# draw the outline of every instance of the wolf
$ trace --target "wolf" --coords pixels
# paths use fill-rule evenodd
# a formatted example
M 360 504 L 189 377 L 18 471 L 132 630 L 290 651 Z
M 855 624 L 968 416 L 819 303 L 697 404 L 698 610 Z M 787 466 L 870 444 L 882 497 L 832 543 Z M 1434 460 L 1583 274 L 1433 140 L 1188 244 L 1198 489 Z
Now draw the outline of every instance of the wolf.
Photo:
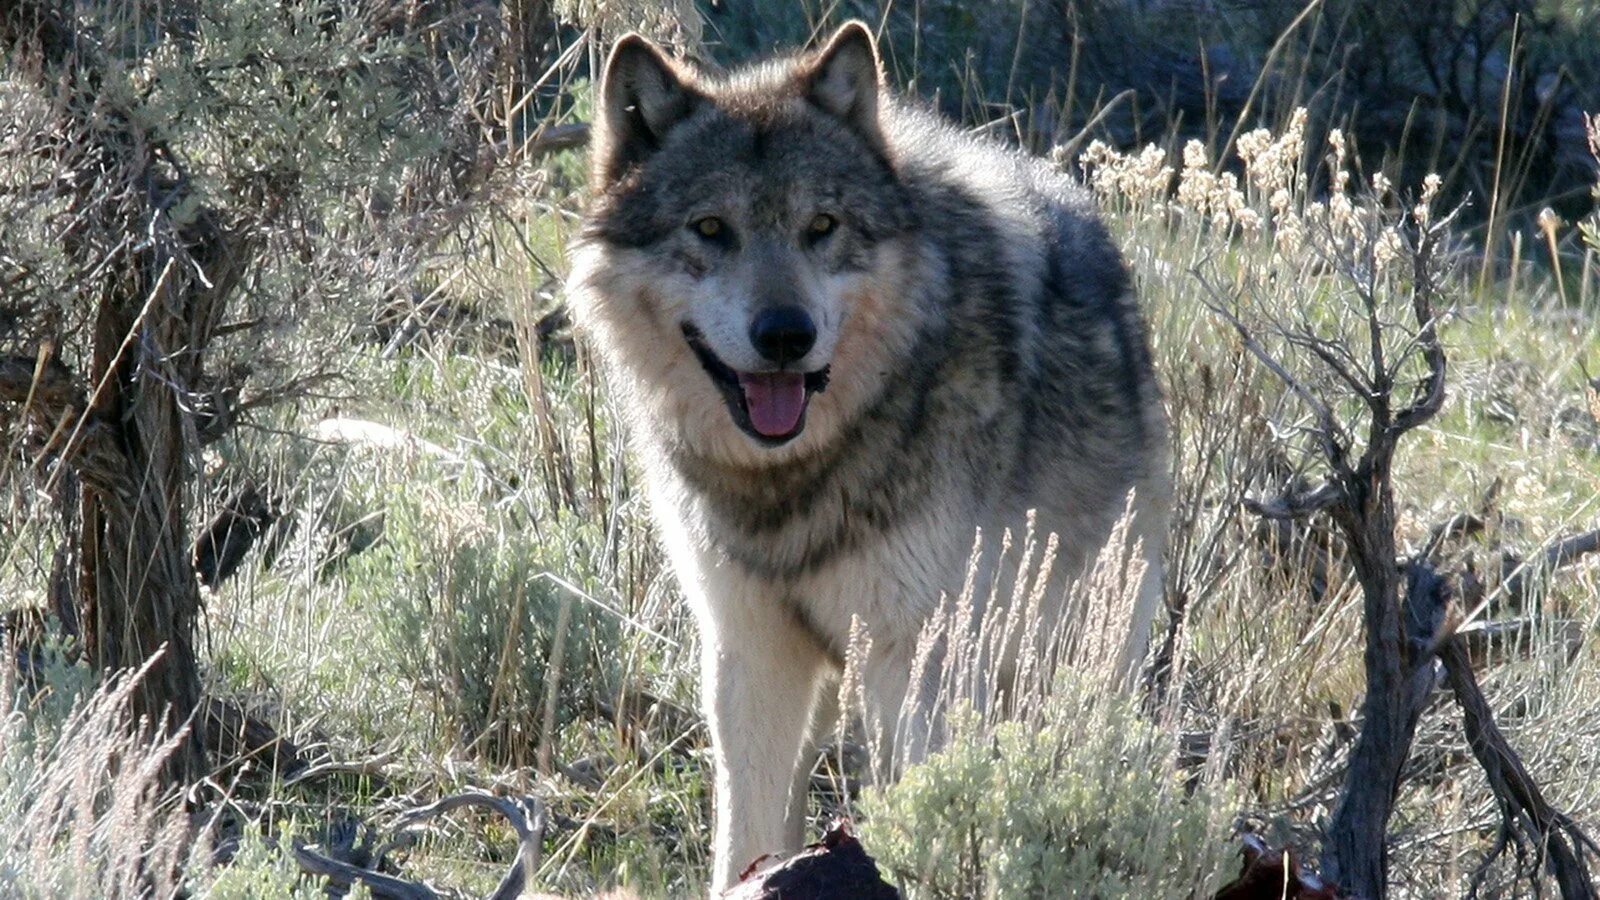
M 969 576 L 975 534 L 1033 527 L 1057 535 L 1058 594 L 1097 557 L 1120 520 L 1141 563 L 1131 629 L 1115 663 L 1130 679 L 1141 663 L 1159 596 L 1169 493 L 1167 426 L 1145 326 L 1121 258 L 1082 187 L 1042 161 L 964 131 L 917 102 L 889 91 L 871 30 L 851 21 L 815 49 L 724 71 L 679 60 L 638 34 L 618 39 L 605 62 L 592 136 L 590 190 L 572 250 L 568 292 L 580 327 L 602 362 L 661 537 L 701 634 L 702 706 L 710 727 L 715 768 L 714 893 L 735 882 L 740 867 L 763 854 L 798 849 L 803 834 L 811 725 L 860 625 L 868 637 L 858 676 L 867 704 L 881 713 L 935 706 L 933 668 L 918 660 L 920 633 Z M 927 715 L 893 732 L 911 762 L 929 751 Z M 1007 578 L 1007 563 L 991 552 L 977 564 L 983 577 Z

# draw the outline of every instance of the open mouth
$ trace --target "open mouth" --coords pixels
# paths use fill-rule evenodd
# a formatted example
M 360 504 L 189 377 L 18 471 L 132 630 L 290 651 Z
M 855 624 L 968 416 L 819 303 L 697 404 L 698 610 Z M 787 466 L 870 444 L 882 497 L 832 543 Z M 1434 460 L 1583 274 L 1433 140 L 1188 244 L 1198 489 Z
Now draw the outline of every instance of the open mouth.
M 768 372 L 741 372 L 724 364 L 707 345 L 701 332 L 693 325 L 684 322 L 682 329 L 685 339 L 721 393 L 736 424 L 754 439 L 767 446 L 779 446 L 797 437 L 804 429 L 806 412 L 811 395 L 825 391 L 828 381 L 828 366 L 813 372 L 772 371 Z

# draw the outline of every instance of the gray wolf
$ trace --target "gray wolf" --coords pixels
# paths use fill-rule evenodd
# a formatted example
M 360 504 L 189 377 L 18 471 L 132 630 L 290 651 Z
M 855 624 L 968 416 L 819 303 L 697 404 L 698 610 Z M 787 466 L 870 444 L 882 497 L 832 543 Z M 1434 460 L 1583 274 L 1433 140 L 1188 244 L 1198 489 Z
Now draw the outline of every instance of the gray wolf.
M 635 34 L 617 41 L 604 70 L 593 139 L 590 197 L 573 249 L 569 296 L 618 399 L 660 534 L 701 633 L 703 706 L 711 728 L 715 766 L 714 892 L 759 854 L 797 849 L 803 836 L 808 730 L 859 620 L 872 642 L 859 671 L 868 705 L 883 712 L 933 704 L 931 678 L 913 679 L 919 634 L 947 596 L 962 589 L 976 529 L 1020 528 L 1030 510 L 1061 541 L 1056 571 L 1082 572 L 1126 510 L 1144 563 L 1132 627 L 1117 665 L 1136 671 L 1159 598 L 1160 564 L 1169 498 L 1166 422 L 1129 276 L 1083 190 L 1044 163 L 967 133 L 886 88 L 871 31 L 851 22 L 816 49 L 723 73 L 689 65 Z M 896 728 L 910 761 L 927 751 L 913 728 Z M 1006 578 L 1004 562 L 991 553 L 985 577 Z

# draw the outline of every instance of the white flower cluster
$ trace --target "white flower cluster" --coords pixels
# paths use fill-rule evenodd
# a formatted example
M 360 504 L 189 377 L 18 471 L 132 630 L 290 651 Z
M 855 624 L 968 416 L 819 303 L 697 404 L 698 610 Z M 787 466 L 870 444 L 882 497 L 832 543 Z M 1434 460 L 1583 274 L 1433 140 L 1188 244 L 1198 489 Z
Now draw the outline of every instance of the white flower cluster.
M 1382 269 L 1402 257 L 1406 242 L 1391 214 L 1398 200 L 1390 179 L 1376 172 L 1363 190 L 1351 182 L 1351 151 L 1346 134 L 1332 128 L 1326 137 L 1328 181 L 1326 200 L 1312 199 L 1304 167 L 1308 113 L 1304 108 L 1296 110 L 1280 135 L 1264 128 L 1247 132 L 1236 139 L 1236 152 L 1243 165 L 1243 178 L 1232 172 L 1218 171 L 1204 142 L 1192 139 L 1184 147 L 1174 190 L 1174 171 L 1163 151 L 1153 143 L 1137 153 L 1122 153 L 1099 141 L 1092 142 L 1079 160 L 1093 189 L 1107 204 L 1132 212 L 1139 218 L 1158 216 L 1198 222 L 1246 241 L 1266 239 L 1278 263 L 1297 258 L 1314 231 L 1347 248 L 1370 246 L 1372 265 Z M 1417 225 L 1427 227 L 1442 183 L 1438 175 L 1428 175 L 1410 215 Z
M 1081 160 L 1082 167 L 1090 173 L 1090 184 L 1102 198 L 1120 198 L 1131 203 L 1136 207 L 1152 204 L 1159 205 L 1166 199 L 1174 173 L 1172 167 L 1166 164 L 1164 152 L 1154 144 L 1147 145 L 1139 154 L 1123 154 L 1101 141 L 1095 139 L 1086 149 Z

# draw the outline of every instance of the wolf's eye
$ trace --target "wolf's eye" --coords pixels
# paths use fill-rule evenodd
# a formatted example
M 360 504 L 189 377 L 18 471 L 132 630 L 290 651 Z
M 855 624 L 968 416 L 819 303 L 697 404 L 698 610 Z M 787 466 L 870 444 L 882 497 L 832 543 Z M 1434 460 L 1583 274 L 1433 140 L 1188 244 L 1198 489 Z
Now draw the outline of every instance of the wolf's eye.
M 824 237 L 832 233 L 837 226 L 837 220 L 832 216 L 824 213 L 816 215 L 810 222 L 807 229 L 808 235 L 813 239 Z
M 721 219 L 714 216 L 708 216 L 696 220 L 691 223 L 691 228 L 701 237 L 707 239 L 717 239 L 723 237 L 725 233 L 725 226 Z

